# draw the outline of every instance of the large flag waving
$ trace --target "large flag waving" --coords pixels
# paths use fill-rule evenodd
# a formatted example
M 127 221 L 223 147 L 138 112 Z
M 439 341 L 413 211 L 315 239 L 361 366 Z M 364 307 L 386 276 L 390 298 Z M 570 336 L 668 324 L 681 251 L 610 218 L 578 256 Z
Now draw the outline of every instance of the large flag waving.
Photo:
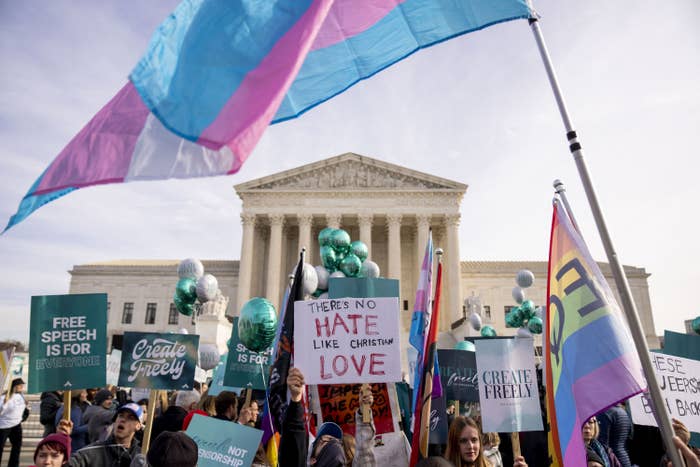
M 642 391 L 645 386 L 640 359 L 636 352 L 630 332 L 612 292 L 578 232 L 574 228 L 568 216 L 559 203 L 555 201 L 550 244 L 546 348 L 546 381 L 547 403 L 555 461 L 568 467 L 586 467 L 586 456 L 581 431 L 583 423 L 597 413 Z
M 428 331 L 430 314 L 429 313 L 432 290 L 431 286 L 433 269 L 433 252 L 432 231 L 430 231 L 419 275 L 418 283 L 415 298 L 414 308 L 409 336 L 409 342 L 415 349 L 417 353 L 413 378 L 413 396 L 411 408 L 413 413 L 415 413 L 418 394 L 418 387 L 422 378 L 426 334 Z
M 184 0 L 156 31 L 145 54 L 130 75 L 130 82 L 76 135 L 31 187 L 5 230 L 21 221 L 41 206 L 76 189 L 99 184 L 233 174 L 239 170 L 269 124 L 296 117 L 420 49 L 501 22 L 527 17 L 531 14 L 524 0 L 270 0 L 263 2 L 256 0 Z

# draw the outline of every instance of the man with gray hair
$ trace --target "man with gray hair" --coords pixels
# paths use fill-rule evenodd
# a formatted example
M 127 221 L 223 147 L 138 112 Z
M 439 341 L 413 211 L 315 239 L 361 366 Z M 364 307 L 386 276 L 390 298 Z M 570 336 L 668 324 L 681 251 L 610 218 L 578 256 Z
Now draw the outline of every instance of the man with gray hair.
M 196 409 L 201 395 L 193 389 L 188 391 L 177 391 L 175 399 L 175 405 L 171 406 L 159 416 L 154 419 L 151 434 L 151 439 L 156 439 L 158 435 L 165 431 L 176 432 L 182 430 L 183 422 L 189 411 Z

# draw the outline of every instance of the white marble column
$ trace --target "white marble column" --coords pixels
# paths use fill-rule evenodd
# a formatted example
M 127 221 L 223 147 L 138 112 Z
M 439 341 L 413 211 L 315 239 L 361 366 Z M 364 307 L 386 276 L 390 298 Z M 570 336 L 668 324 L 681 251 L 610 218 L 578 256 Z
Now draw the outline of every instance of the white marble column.
M 313 264 L 311 260 L 311 252 L 313 248 L 313 244 L 311 236 L 312 214 L 298 214 L 297 216 L 299 227 L 299 241 L 297 250 L 297 254 L 305 247 L 307 251 L 307 263 Z
M 401 242 L 400 233 L 402 216 L 399 214 L 387 214 L 388 240 L 388 272 L 387 277 L 394 279 L 401 279 Z
M 443 284 L 443 291 L 447 292 L 446 301 L 447 306 L 441 316 L 440 323 L 440 329 L 446 331 L 450 329 L 450 325 L 461 316 L 462 297 L 461 296 L 461 277 L 459 247 L 459 230 L 460 214 L 445 215 L 445 222 L 447 242 L 447 246 L 443 261 L 443 266 L 446 280 Z
M 373 214 L 359 214 L 358 217 L 360 242 L 361 240 L 367 246 L 368 250 L 368 257 L 371 261 L 372 243 L 372 236 Z
M 341 214 L 335 213 L 328 213 L 326 216 L 326 227 L 337 229 L 341 228 Z
M 430 222 L 430 215 L 420 214 L 422 215 L 417 215 L 416 242 L 416 271 L 420 270 L 425 255 L 425 251 L 429 236 Z
M 242 213 L 241 218 L 243 229 L 242 236 L 240 261 L 239 264 L 238 283 L 237 298 L 233 315 L 238 316 L 240 309 L 250 298 L 250 293 L 251 281 L 253 270 L 253 258 L 254 232 L 256 220 L 256 215 L 252 214 Z
M 280 275 L 282 257 L 281 253 L 282 245 L 282 229 L 284 221 L 284 215 L 280 214 L 273 214 L 269 216 L 270 224 L 270 232 L 268 261 L 266 281 L 267 288 L 266 291 L 266 296 L 275 307 L 279 311 L 279 293 L 281 280 Z

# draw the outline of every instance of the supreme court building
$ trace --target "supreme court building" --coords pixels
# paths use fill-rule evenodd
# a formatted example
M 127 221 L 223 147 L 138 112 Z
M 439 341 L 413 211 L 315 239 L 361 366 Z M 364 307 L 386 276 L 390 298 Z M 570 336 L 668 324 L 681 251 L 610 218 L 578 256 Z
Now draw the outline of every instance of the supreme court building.
M 513 335 L 516 331 L 505 327 L 505 313 L 514 303 L 511 294 L 517 270 L 529 268 L 536 276 L 535 284 L 525 291 L 536 305 L 545 305 L 547 261 L 528 262 L 461 260 L 459 249 L 460 202 L 467 191 L 467 185 L 352 153 L 338 156 L 239 184 L 234 187 L 242 202 L 242 237 L 240 259 L 203 259 L 206 272 L 216 275 L 223 296 L 218 303 L 210 304 L 209 315 L 236 316 L 240 306 L 253 296 L 267 297 L 278 308 L 302 246 L 307 248 L 306 263 L 321 265 L 317 235 L 325 227 L 343 228 L 355 240 L 362 240 L 369 248 L 369 258 L 379 265 L 382 277 L 399 279 L 403 338 L 407 339 L 419 271 L 429 233 L 432 229 L 434 245 L 443 249 L 443 290 L 440 316 L 441 344 L 449 347 L 467 334 L 477 335 L 463 318 L 466 312 L 465 299 L 479 308 L 484 324 L 491 324 L 500 335 Z M 124 331 L 176 331 L 182 328 L 193 330 L 190 320 L 175 311 L 172 298 L 179 260 L 122 260 L 73 266 L 70 293 L 108 292 L 110 309 L 108 323 L 109 343 L 115 343 Z M 658 349 L 651 310 L 646 271 L 642 268 L 625 266 L 649 346 Z M 615 286 L 607 263 L 600 266 L 614 291 Z

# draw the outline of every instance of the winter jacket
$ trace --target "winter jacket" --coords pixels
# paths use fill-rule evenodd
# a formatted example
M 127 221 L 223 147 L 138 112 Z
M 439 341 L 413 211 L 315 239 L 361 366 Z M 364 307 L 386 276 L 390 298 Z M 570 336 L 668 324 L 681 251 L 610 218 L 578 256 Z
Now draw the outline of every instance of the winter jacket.
M 177 432 L 182 430 L 184 420 L 188 413 L 184 408 L 177 406 L 171 406 L 163 413 L 154 419 L 152 427 L 151 438 L 154 441 L 158 436 L 158 435 L 165 431 Z
M 610 447 L 619 460 L 622 467 L 631 467 L 631 463 L 626 445 L 628 440 L 631 436 L 632 428 L 632 421 L 628 413 L 623 407 L 617 405 L 608 409 L 602 416 L 598 416 L 599 421 L 600 433 L 597 439 L 605 445 Z
M 282 421 L 280 445 L 278 458 L 280 467 L 297 467 L 306 465 L 308 450 L 308 434 L 305 428 L 303 419 L 304 411 L 302 404 L 299 402 L 290 401 Z
M 355 414 L 355 442 L 356 446 L 355 451 L 355 455 L 352 462 L 352 467 L 376 467 L 376 462 L 374 451 L 374 439 L 376 432 L 372 417 L 371 422 L 366 423 L 362 421 L 361 411 L 357 410 Z
M 62 397 L 56 392 L 43 392 L 40 397 L 40 422 L 44 427 L 44 432 L 43 436 L 45 437 L 55 432 L 55 416 L 58 410 L 62 405 Z
M 131 462 L 133 457 L 140 453 L 141 446 L 136 439 L 132 440 L 130 448 L 126 448 L 122 445 L 117 443 L 112 435 L 106 441 L 94 443 L 87 446 L 72 455 L 68 464 L 71 467 L 130 467 Z
M 6 429 L 14 427 L 20 424 L 22 421 L 23 414 L 26 407 L 26 401 L 21 393 L 13 393 L 7 402 L 5 399 L 5 395 L 0 396 L 0 429 Z
M 84 447 L 88 444 L 87 431 L 88 433 L 88 425 L 83 420 L 83 414 L 80 406 L 72 405 L 70 412 L 70 419 L 73 423 L 73 428 L 70 436 L 71 438 L 71 449 L 73 453 Z M 57 427 L 63 415 L 64 411 L 64 407 L 60 407 L 56 413 L 55 424 Z
M 83 422 L 88 425 L 88 442 L 93 443 L 106 440 L 111 433 L 110 429 L 113 422 L 114 413 L 111 409 L 106 409 L 100 405 L 93 405 L 88 407 L 83 415 Z
M 484 449 L 483 454 L 485 458 L 489 461 L 492 467 L 503 467 L 503 463 L 501 455 L 498 446 L 494 446 L 488 449 Z

